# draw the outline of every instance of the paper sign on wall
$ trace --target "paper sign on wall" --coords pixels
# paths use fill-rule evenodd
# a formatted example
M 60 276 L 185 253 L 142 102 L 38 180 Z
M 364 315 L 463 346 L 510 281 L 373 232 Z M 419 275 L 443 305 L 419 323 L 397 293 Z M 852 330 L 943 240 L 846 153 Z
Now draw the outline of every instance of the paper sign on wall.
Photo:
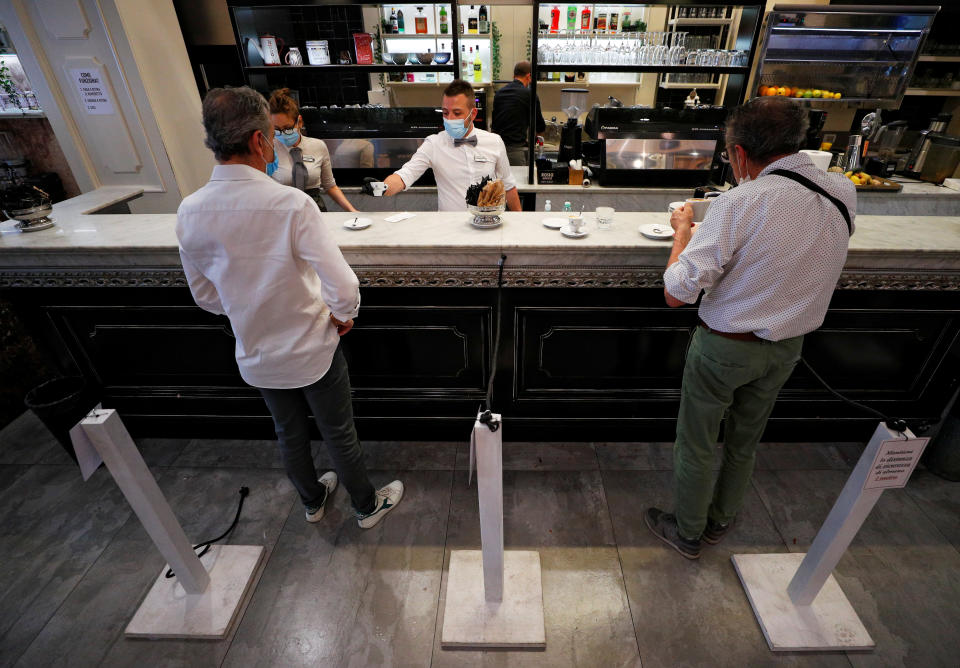
M 108 84 L 102 70 L 98 66 L 71 70 L 72 79 L 76 82 L 86 113 L 93 115 L 110 115 L 115 113 Z
M 930 438 L 915 438 L 907 440 L 891 440 L 882 442 L 875 458 L 868 476 L 864 484 L 864 489 L 901 488 L 906 485 Z

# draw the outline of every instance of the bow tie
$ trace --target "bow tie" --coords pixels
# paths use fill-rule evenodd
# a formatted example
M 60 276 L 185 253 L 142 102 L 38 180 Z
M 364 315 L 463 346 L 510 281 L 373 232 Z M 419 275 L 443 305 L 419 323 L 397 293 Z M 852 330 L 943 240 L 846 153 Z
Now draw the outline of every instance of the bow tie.
M 460 146 L 466 144 L 477 146 L 477 135 L 470 135 L 470 136 L 463 138 L 454 139 L 454 146 Z

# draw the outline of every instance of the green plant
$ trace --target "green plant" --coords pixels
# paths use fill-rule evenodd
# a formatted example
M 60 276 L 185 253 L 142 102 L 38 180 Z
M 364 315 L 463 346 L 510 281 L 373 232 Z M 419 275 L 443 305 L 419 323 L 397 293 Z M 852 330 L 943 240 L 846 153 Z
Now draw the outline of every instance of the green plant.
M 374 62 L 378 64 L 384 62 L 382 56 L 382 30 L 379 24 L 376 29 L 375 38 L 373 41 L 373 52 Z M 385 89 L 385 73 L 381 72 L 378 75 L 378 82 L 381 90 Z
M 492 37 L 491 38 L 491 51 L 492 73 L 492 81 L 500 80 L 500 73 L 502 64 L 501 59 L 501 52 L 500 45 L 501 33 L 497 23 L 493 21 L 491 28 Z
M 10 77 L 10 69 L 6 66 L 5 61 L 0 60 L 0 88 L 8 95 L 10 100 L 18 109 L 22 108 L 21 94 L 16 85 Z

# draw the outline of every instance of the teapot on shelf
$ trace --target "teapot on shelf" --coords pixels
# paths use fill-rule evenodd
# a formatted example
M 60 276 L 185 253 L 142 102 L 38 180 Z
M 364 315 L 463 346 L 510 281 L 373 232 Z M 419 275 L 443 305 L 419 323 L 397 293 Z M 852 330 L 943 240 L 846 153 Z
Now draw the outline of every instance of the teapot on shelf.
M 255 38 L 247 38 L 249 43 L 252 44 L 262 59 L 265 66 L 278 66 L 282 64 L 279 53 L 283 48 L 284 42 L 281 38 L 268 34 L 260 36 L 259 40 Z

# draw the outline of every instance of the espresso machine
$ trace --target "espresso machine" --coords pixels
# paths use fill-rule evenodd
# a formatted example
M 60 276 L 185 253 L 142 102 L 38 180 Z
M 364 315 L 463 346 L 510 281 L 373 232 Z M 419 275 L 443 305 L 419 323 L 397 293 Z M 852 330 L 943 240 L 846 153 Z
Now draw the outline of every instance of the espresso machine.
M 587 89 L 575 88 L 562 88 L 561 93 L 561 108 L 566 113 L 568 118 L 561 131 L 560 143 L 558 157 L 558 162 L 562 163 L 580 159 L 582 154 L 581 150 L 583 126 L 579 124 L 579 114 L 586 109 L 587 100 L 589 92 Z
M 918 178 L 922 172 L 931 144 L 930 133 L 943 133 L 952 119 L 952 113 L 942 113 L 930 119 L 930 123 L 927 129 L 921 131 L 907 159 L 905 167 L 902 173 L 907 176 Z
M 621 107 L 594 107 L 587 116 L 586 133 L 593 141 L 586 156 L 601 185 L 662 186 L 693 187 L 722 182 L 722 166 L 719 155 L 723 148 L 723 138 L 726 109 L 722 107 L 675 108 Z

